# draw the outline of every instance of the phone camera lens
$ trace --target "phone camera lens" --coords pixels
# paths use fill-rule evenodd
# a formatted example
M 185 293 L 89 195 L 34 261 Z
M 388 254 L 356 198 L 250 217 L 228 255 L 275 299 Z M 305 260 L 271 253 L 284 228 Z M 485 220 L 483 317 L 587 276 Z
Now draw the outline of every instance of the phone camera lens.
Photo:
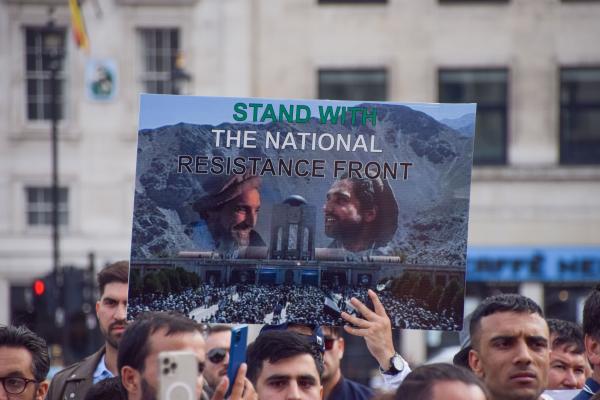
M 171 367 L 172 370 L 175 370 L 177 368 L 177 364 L 176 363 L 172 363 L 170 367 Z

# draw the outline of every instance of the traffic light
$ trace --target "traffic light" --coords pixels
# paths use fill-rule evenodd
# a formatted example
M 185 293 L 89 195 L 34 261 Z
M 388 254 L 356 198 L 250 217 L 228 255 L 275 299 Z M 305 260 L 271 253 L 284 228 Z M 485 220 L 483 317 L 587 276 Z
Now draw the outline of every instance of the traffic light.
M 42 279 L 36 279 L 33 284 L 33 292 L 35 296 L 40 297 L 38 296 L 43 296 L 46 290 L 46 286 L 44 280 Z

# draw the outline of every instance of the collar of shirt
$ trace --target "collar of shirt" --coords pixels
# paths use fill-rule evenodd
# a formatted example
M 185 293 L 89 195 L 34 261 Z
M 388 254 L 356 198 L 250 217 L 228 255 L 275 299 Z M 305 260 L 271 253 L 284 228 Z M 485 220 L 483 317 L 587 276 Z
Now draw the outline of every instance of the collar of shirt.
M 107 369 L 105 362 L 105 355 L 103 355 L 98 364 L 97 367 L 94 372 L 93 377 L 93 383 L 96 384 L 96 383 L 105 379 L 114 377 L 114 376 L 111 371 Z
M 588 393 L 592 395 L 599 391 L 600 391 L 600 383 L 596 382 L 593 378 L 588 378 L 585 383 L 583 390 Z

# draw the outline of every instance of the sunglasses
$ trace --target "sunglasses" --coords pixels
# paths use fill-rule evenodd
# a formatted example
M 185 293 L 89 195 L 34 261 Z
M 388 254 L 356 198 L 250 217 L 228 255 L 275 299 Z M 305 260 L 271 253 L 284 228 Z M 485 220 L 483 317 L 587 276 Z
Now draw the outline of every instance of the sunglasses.
M 228 352 L 226 349 L 222 348 L 213 348 L 207 353 L 207 357 L 209 361 L 215 364 L 218 364 L 222 362 L 225 358 Z
M 338 340 L 338 338 L 330 337 L 324 337 L 324 346 L 326 351 L 332 349 L 336 340 Z

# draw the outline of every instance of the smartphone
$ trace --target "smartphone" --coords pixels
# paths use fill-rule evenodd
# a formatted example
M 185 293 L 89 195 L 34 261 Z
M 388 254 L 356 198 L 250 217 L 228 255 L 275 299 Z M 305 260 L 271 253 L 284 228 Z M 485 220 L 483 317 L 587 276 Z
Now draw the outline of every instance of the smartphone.
M 197 400 L 196 385 L 198 374 L 198 361 L 195 353 L 188 351 L 169 351 L 159 353 L 158 359 L 159 389 L 159 400 Z
M 240 365 L 246 361 L 246 353 L 248 330 L 248 325 L 239 325 L 233 328 L 232 327 L 231 337 L 229 359 L 227 374 L 229 381 L 229 385 L 226 396 L 229 397 Z

